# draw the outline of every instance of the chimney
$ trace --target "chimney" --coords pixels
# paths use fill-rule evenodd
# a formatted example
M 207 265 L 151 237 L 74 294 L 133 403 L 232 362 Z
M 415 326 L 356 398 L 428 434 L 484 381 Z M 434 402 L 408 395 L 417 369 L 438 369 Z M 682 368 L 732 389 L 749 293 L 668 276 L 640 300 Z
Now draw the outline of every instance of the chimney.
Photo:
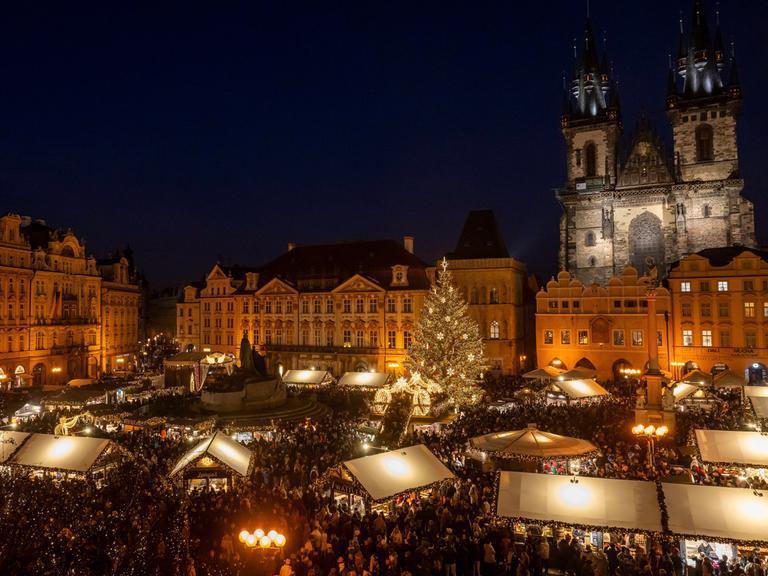
M 404 248 L 410 253 L 412 254 L 414 253 L 414 249 L 413 245 L 414 241 L 414 237 L 409 235 L 408 236 L 404 236 L 403 241 Z
M 287 250 L 290 252 L 291 251 L 296 247 L 296 243 L 292 242 L 289 242 L 287 246 Z

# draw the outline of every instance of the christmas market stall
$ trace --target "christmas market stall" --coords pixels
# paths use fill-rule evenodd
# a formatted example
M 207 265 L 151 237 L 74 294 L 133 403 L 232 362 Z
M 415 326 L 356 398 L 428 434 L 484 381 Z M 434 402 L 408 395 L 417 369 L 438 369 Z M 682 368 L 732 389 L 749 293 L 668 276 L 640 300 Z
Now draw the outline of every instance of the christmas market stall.
M 725 555 L 732 559 L 737 555 L 748 556 L 754 548 L 768 546 L 768 491 L 760 491 L 752 489 L 670 483 L 662 483 L 669 532 L 683 539 L 680 550 L 691 570 L 702 550 L 714 560 Z
M 700 462 L 717 466 L 719 474 L 724 477 L 729 476 L 732 484 L 744 486 L 757 480 L 768 483 L 768 437 L 758 432 L 696 429 L 695 432 Z
M 558 435 L 537 429 L 536 424 L 529 424 L 525 429 L 487 434 L 469 439 L 469 455 L 482 464 L 483 470 L 506 469 L 534 472 L 545 468 L 549 471 L 561 470 L 566 473 L 578 471 L 581 458 L 595 456 L 599 453 L 597 447 L 590 442 L 582 439 Z
M 323 475 L 320 482 L 330 490 L 333 497 L 340 503 L 348 506 L 350 510 L 357 508 L 362 513 L 371 510 L 387 510 L 406 499 L 417 497 L 424 492 L 430 491 L 433 485 L 442 481 L 454 478 L 453 474 L 425 445 L 416 445 L 410 447 L 384 452 L 346 461 L 331 469 Z
M 386 386 L 389 376 L 388 374 L 379 372 L 347 372 L 338 380 L 338 386 L 351 389 L 367 391 L 380 389 Z
M 725 370 L 720 372 L 714 377 L 713 384 L 716 389 L 739 388 L 743 387 L 745 383 L 744 375 L 740 376 L 729 370 Z
M 28 471 L 32 476 L 48 476 L 60 479 L 94 479 L 99 486 L 106 478 L 108 472 L 129 455 L 122 447 L 107 439 L 79 436 L 40 434 L 31 434 L 7 463 L 11 466 Z
M 702 386 L 711 386 L 713 382 L 713 377 L 709 374 L 698 369 L 695 369 L 685 374 L 682 379 L 682 382 Z
M 29 433 L 13 431 L 0 431 L 0 469 L 6 466 L 7 462 L 11 457 L 20 447 L 23 443 L 30 435 Z
M 656 484 L 652 482 L 538 474 L 530 473 L 502 471 L 499 475 L 496 513 L 499 518 L 511 522 L 517 539 L 524 539 L 526 533 L 540 531 L 546 536 L 552 536 L 558 540 L 567 532 L 584 543 L 599 547 L 610 541 L 631 547 L 642 546 L 647 549 L 645 536 L 662 532 L 662 521 Z
M 320 370 L 287 370 L 282 377 L 284 383 L 289 386 L 312 387 L 318 387 L 332 384 L 336 381 L 328 371 Z
M 590 379 L 582 379 L 578 380 L 559 380 L 546 388 L 547 403 L 567 403 L 572 400 L 581 401 L 585 401 L 609 395 L 608 391 L 595 381 Z
M 745 386 L 743 390 L 746 398 L 749 398 L 753 409 L 757 418 L 762 419 L 768 419 L 768 386 Z
M 186 488 L 190 491 L 195 489 L 208 487 L 217 490 L 226 490 L 232 487 L 238 478 L 247 478 L 254 464 L 254 454 L 248 449 L 221 431 L 217 432 L 201 441 L 181 457 L 170 473 L 170 478 L 183 480 Z
M 524 379 L 539 380 L 555 380 L 565 372 L 564 370 L 551 366 L 544 366 L 544 367 L 535 369 L 522 375 Z

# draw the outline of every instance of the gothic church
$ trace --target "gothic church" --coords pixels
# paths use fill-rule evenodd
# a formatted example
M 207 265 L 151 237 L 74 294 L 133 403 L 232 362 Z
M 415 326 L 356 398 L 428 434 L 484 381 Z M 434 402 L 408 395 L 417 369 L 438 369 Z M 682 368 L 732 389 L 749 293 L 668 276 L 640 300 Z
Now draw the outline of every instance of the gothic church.
M 569 271 L 587 285 L 594 282 L 603 283 L 630 264 L 642 274 L 654 269 L 663 278 L 669 265 L 688 254 L 708 248 L 736 245 L 755 246 L 753 204 L 742 196 L 743 182 L 739 175 L 736 125 L 742 99 L 735 59 L 732 55 L 726 75 L 726 59 L 718 21 L 714 37 L 710 33 L 702 0 L 694 0 L 690 33 L 684 34 L 682 21 L 676 65 L 669 70 L 666 107 L 674 142 L 673 154 L 667 154 L 647 119 L 641 117 L 625 154 L 621 152 L 622 119 L 618 92 L 604 51 L 600 58 L 590 22 L 586 25 L 583 48 L 576 58 L 574 76 L 569 89 L 564 90 L 561 126 L 566 145 L 567 180 L 556 195 L 564 210 L 560 223 L 560 269 Z

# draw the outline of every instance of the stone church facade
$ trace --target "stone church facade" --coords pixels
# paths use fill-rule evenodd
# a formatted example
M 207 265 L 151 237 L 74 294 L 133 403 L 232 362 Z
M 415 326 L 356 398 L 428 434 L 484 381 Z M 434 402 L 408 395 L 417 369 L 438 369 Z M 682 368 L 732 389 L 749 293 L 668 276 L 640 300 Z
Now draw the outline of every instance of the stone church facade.
M 755 247 L 753 204 L 741 195 L 744 184 L 738 169 L 737 120 L 742 100 L 735 59 L 731 56 L 725 83 L 726 63 L 719 26 L 713 36 L 709 32 L 703 1 L 694 2 L 690 33 L 681 33 L 675 69 L 669 69 L 666 105 L 667 117 L 672 129 L 673 151 L 668 153 L 646 117 L 639 118 L 628 146 L 621 146 L 623 126 L 617 88 L 611 77 L 606 53 L 599 57 L 591 25 L 588 20 L 582 48 L 569 89 L 564 90 L 561 127 L 565 142 L 567 173 L 565 185 L 556 192 L 563 209 L 560 224 L 560 265 L 586 285 L 596 282 L 603 284 L 630 264 L 642 274 L 655 267 L 659 277 L 665 276 L 669 265 L 692 253 L 709 248 L 739 245 Z

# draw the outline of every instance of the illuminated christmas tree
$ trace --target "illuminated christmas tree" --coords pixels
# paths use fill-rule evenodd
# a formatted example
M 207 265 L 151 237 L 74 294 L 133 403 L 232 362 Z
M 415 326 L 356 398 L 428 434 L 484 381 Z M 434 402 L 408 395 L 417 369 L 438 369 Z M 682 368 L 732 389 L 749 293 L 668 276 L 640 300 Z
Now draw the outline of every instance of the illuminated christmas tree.
M 475 385 L 486 368 L 483 344 L 478 325 L 468 314 L 468 306 L 453 283 L 447 262 L 444 258 L 439 267 L 437 279 L 426 298 L 414 336 L 414 340 L 405 362 L 409 369 L 436 383 L 458 404 L 468 404 L 477 392 Z

